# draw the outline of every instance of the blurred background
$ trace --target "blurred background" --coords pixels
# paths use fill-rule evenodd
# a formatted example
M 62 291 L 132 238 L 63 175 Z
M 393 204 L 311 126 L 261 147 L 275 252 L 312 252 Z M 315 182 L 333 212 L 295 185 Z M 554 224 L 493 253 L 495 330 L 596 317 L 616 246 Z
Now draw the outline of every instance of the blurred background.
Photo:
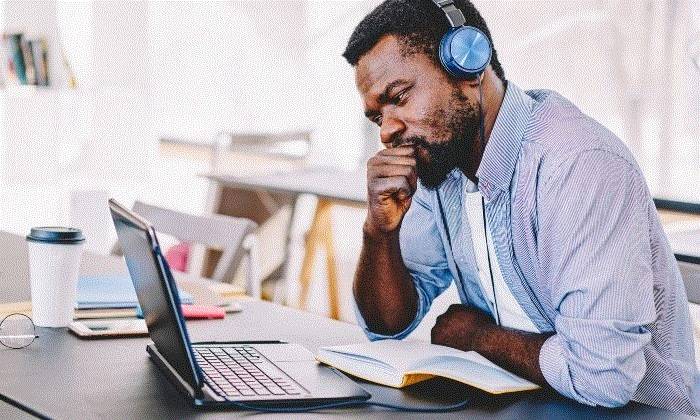
M 365 160 L 379 149 L 378 132 L 364 118 L 351 67 L 340 57 L 352 29 L 379 1 L 82 1 L 0 1 L 0 24 L 4 33 L 0 107 L 0 230 L 23 234 L 36 225 L 74 224 L 86 230 L 91 251 L 109 253 L 115 240 L 105 202 L 110 195 L 130 205 L 136 200 L 193 214 L 223 213 L 251 218 L 259 224 L 259 265 L 267 281 L 262 291 L 268 298 L 296 305 L 299 299 L 299 279 L 305 265 L 312 282 L 306 309 L 333 315 L 328 295 L 328 262 L 337 266 L 338 318 L 353 321 L 350 288 L 359 251 L 365 211 L 360 200 L 341 200 L 320 217 L 318 195 L 264 188 L 243 188 L 211 179 L 212 174 L 265 179 L 272 174 L 320 167 L 355 175 L 357 185 L 335 185 L 363 190 Z M 506 77 L 523 88 L 555 89 L 622 138 L 639 161 L 654 197 L 699 205 L 700 201 L 700 0 L 474 0 L 490 28 Z M 322 218 L 332 230 L 333 261 L 328 261 L 329 247 L 308 251 L 309 229 Z M 208 250 L 188 249 L 187 270 L 207 271 Z M 457 298 L 449 291 L 435 310 Z M 425 334 L 432 325 L 430 318 L 417 334 Z M 319 258 L 304 260 L 304 254 L 317 253 Z

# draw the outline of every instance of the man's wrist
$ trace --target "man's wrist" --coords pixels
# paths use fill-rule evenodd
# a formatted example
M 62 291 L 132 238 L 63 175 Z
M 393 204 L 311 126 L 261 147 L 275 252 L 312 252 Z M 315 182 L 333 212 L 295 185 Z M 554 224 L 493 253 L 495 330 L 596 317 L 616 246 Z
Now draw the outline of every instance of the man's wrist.
M 363 226 L 363 232 L 365 240 L 377 243 L 385 243 L 392 242 L 398 239 L 399 232 L 398 228 L 392 231 L 384 231 L 378 228 L 372 223 L 370 219 L 367 219 Z
M 494 334 L 497 334 L 500 328 L 497 324 L 488 323 L 490 324 L 485 324 L 480 328 L 479 328 L 474 336 L 472 346 L 473 349 L 478 352 L 485 356 L 490 350 L 490 338 L 492 338 Z

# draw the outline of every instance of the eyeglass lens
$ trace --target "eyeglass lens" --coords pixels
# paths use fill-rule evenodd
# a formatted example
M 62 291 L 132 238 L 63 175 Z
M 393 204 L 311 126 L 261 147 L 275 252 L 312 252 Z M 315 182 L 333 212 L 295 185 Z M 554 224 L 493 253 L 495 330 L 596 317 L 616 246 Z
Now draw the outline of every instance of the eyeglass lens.
M 32 343 L 36 337 L 35 327 L 30 317 L 23 314 L 10 314 L 0 321 L 0 344 L 13 349 L 18 349 L 26 347 Z

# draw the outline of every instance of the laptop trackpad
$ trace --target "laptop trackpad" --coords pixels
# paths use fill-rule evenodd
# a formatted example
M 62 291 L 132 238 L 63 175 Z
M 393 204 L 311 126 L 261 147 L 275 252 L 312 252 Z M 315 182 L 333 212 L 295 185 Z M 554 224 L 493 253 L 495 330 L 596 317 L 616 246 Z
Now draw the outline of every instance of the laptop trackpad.
M 257 350 L 269 360 L 273 362 L 285 362 L 308 361 L 315 361 L 315 357 L 309 350 L 302 346 L 297 344 L 255 344 L 253 347 Z

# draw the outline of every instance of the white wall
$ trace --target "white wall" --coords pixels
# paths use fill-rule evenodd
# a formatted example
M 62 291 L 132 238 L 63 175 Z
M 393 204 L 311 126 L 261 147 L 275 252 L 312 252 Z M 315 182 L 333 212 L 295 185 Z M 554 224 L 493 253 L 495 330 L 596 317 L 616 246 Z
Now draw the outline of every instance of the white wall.
M 355 26 L 378 3 L 374 1 L 330 1 L 316 0 L 308 2 L 307 27 L 309 72 L 313 77 L 311 92 L 315 100 L 312 111 L 314 126 L 314 143 L 313 154 L 327 165 L 334 165 L 350 168 L 364 165 L 363 159 L 369 134 L 367 128 L 368 124 L 363 114 L 361 99 L 354 84 L 354 71 L 341 55 Z M 379 144 L 377 136 L 374 141 L 375 146 Z
M 306 17 L 305 3 L 300 1 L 270 2 L 212 2 L 150 2 L 148 6 L 149 14 L 150 71 L 153 93 L 152 112 L 155 130 L 160 136 L 205 141 L 211 141 L 216 133 L 222 130 L 243 131 L 278 131 L 305 128 L 309 122 L 309 109 L 311 97 L 308 86 L 304 24 Z
M 700 0 L 663 1 L 611 0 L 548 0 L 545 7 L 537 0 L 507 1 L 485 0 L 475 2 L 490 27 L 499 57 L 508 78 L 523 87 L 554 89 L 570 99 L 585 112 L 604 124 L 626 142 L 641 165 L 653 194 L 678 199 L 700 202 L 700 104 L 700 73 L 691 65 L 689 48 L 693 39 L 700 39 Z

